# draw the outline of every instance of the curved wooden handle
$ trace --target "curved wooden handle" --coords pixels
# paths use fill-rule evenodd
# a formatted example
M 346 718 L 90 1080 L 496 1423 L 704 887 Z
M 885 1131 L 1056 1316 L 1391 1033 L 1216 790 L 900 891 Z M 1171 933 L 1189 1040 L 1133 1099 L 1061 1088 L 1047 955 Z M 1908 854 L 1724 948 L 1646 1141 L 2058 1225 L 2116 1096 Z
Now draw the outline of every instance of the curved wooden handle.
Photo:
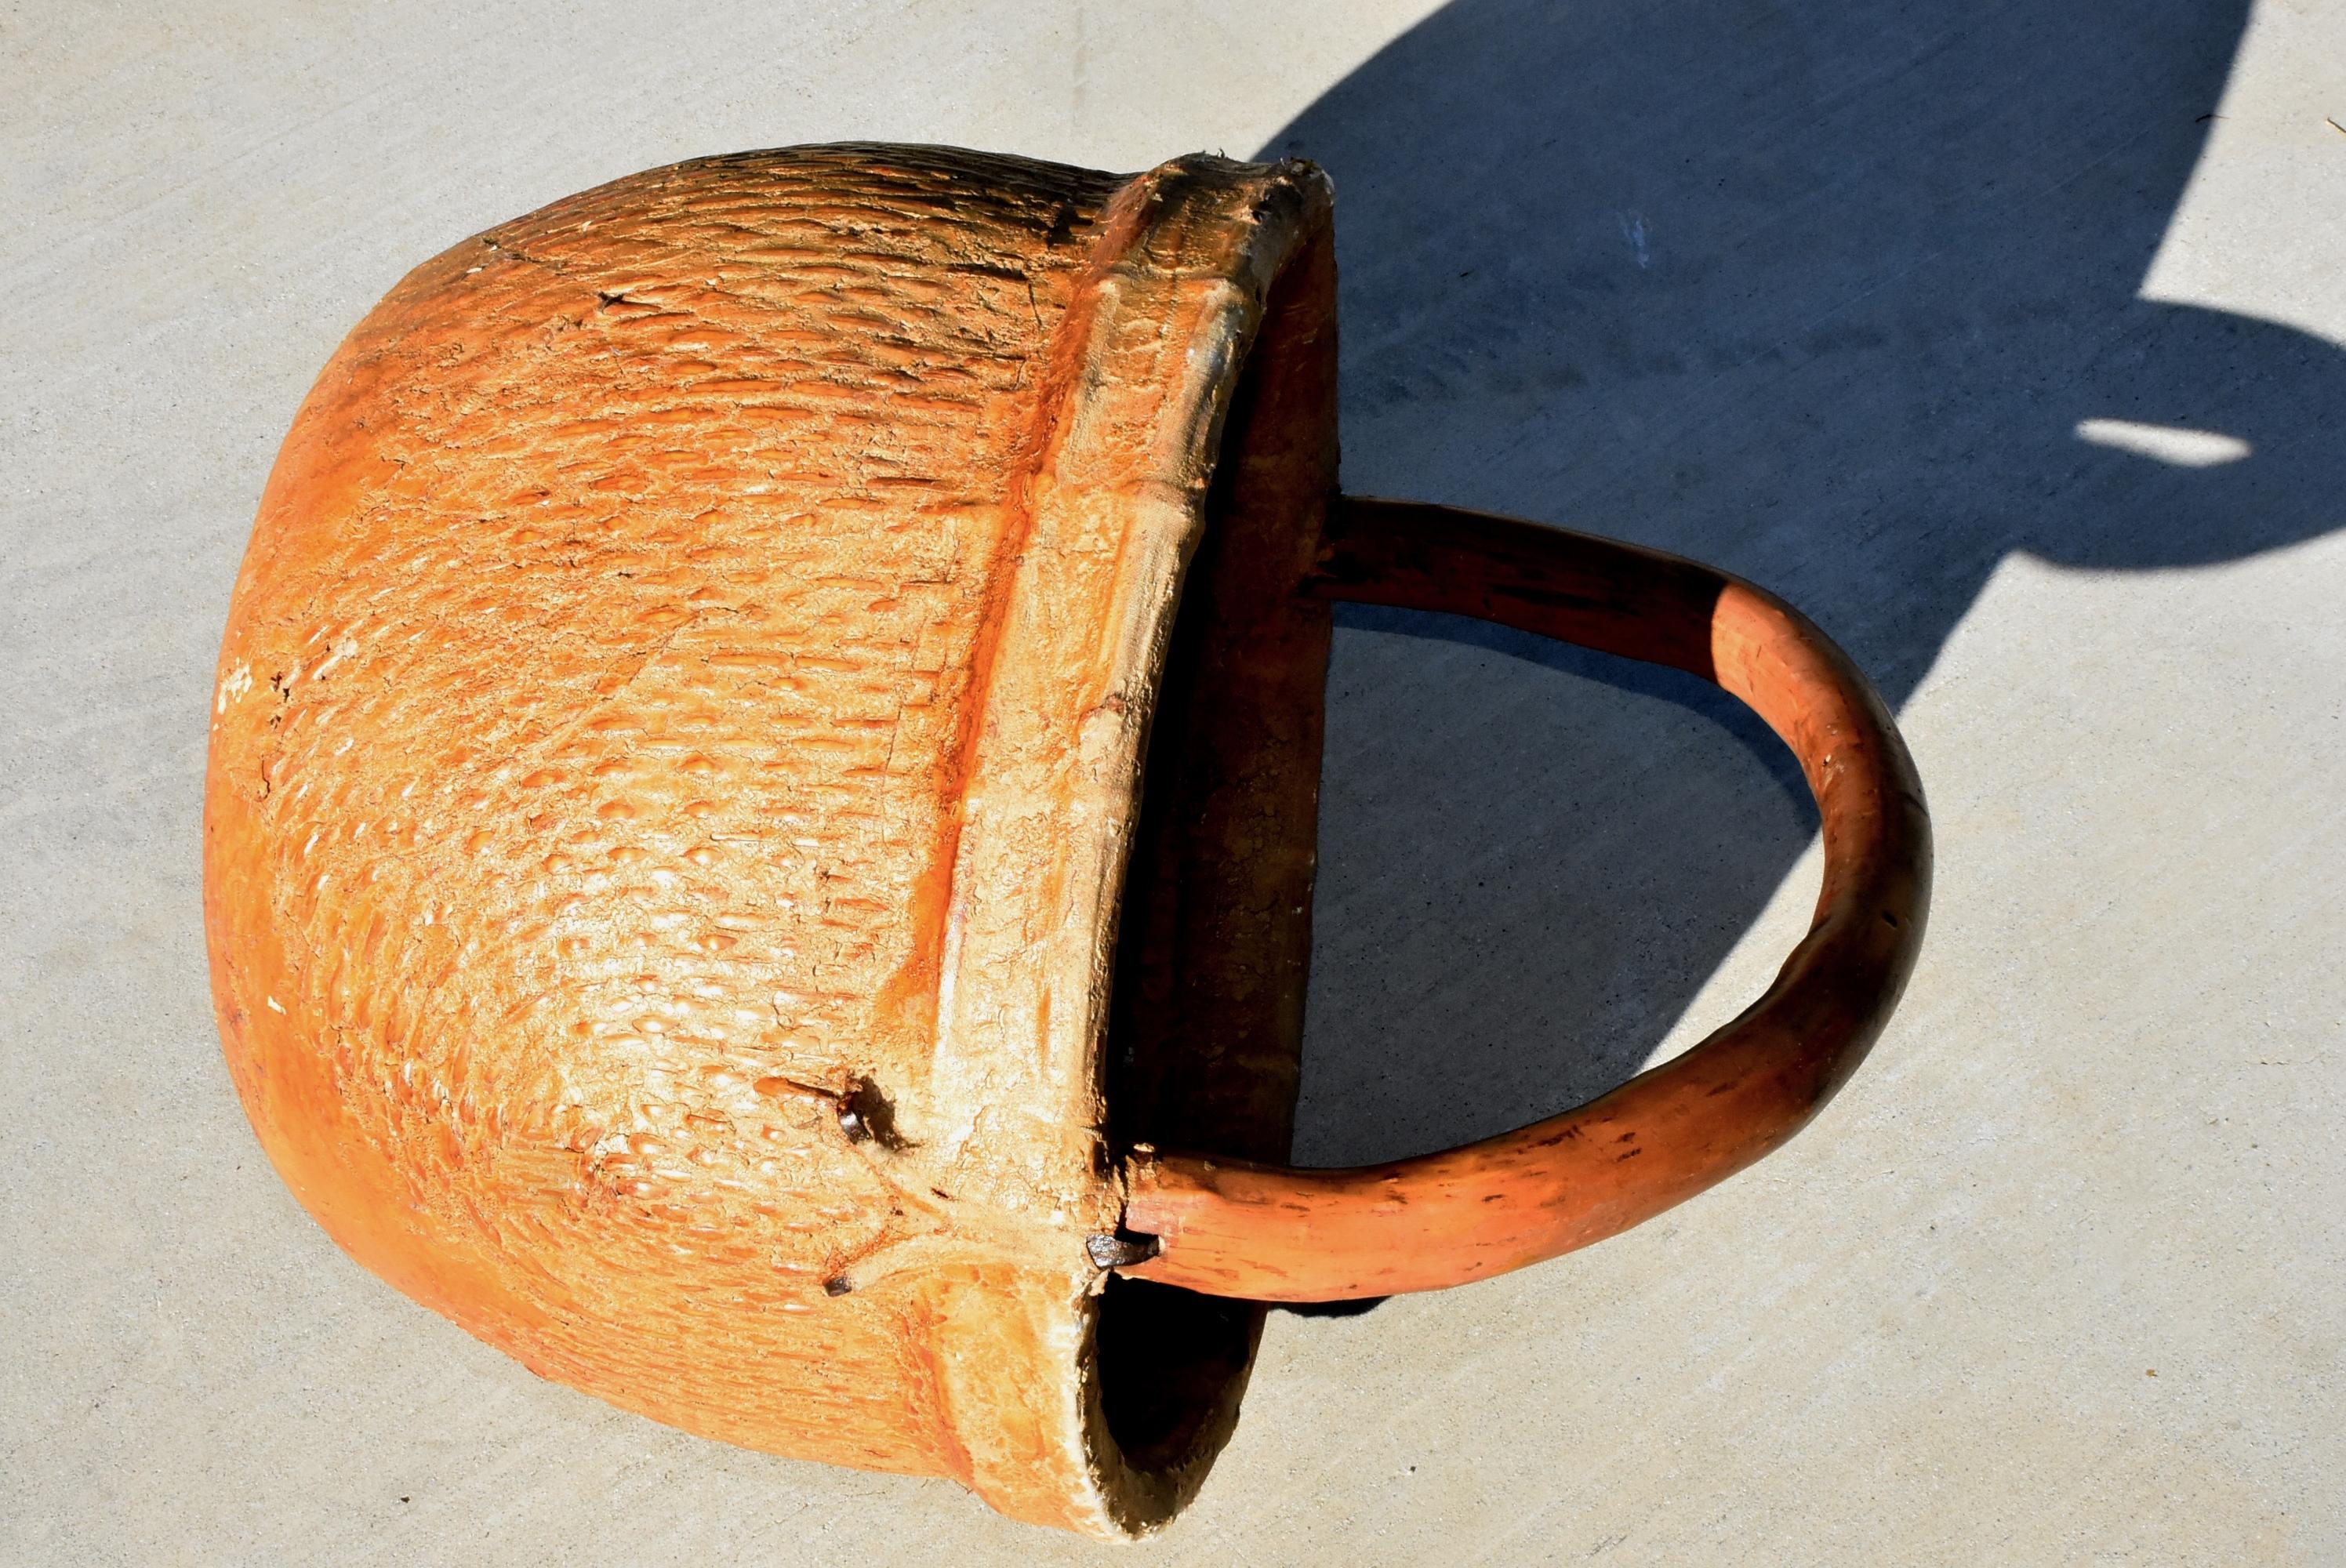
M 1127 1161 L 1127 1232 L 1156 1238 L 1157 1253 L 1119 1271 L 1218 1295 L 1268 1300 L 1324 1301 L 1437 1288 L 1499 1274 L 1601 1240 L 1686 1199 L 1780 1146 L 1820 1111 L 1866 1054 L 1897 1002 L 1919 950 L 1928 898 L 1932 846 L 1927 814 L 1911 759 L 1883 703 L 1846 656 L 1799 613 L 1757 586 L 1697 563 L 1605 539 L 1439 506 L 1344 497 L 1332 511 L 1315 592 L 1327 597 L 1466 615 L 1708 677 L 1750 706 L 1795 751 L 1821 809 L 1825 865 L 1815 920 L 1765 996 L 1698 1046 L 1577 1109 L 1460 1149 L 1380 1166 L 1305 1170 L 1138 1148 Z

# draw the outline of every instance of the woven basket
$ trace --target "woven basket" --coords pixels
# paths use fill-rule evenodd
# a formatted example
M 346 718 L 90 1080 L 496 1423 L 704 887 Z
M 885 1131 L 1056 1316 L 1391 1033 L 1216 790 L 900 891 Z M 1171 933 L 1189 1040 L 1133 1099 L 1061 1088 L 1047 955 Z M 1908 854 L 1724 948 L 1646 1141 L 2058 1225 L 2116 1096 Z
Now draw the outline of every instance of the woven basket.
M 467 240 L 410 274 L 343 343 L 302 408 L 267 487 L 219 662 L 204 830 L 207 911 L 219 1019 L 239 1090 L 275 1166 L 331 1236 L 372 1270 L 545 1375 L 709 1438 L 847 1465 L 954 1476 L 1010 1516 L 1116 1538 L 1158 1525 L 1193 1492 L 1233 1423 L 1266 1300 L 1373 1295 L 1473 1279 L 1593 1240 L 1686 1196 L 1788 1137 L 1854 1066 L 1893 1003 L 1921 934 L 1929 838 L 1910 763 L 1865 682 L 1810 625 L 1760 591 L 1694 565 L 1525 524 L 1337 496 L 1331 201 L 1316 169 L 1190 157 L 1135 178 L 935 148 L 832 146 L 700 160 L 619 180 Z M 1330 598 L 1475 613 L 1719 678 L 1790 739 L 1824 808 L 1828 873 L 1817 925 L 1767 999 L 1708 1044 L 1588 1106 L 1468 1149 L 1362 1171 L 1288 1170 L 1305 970 Z

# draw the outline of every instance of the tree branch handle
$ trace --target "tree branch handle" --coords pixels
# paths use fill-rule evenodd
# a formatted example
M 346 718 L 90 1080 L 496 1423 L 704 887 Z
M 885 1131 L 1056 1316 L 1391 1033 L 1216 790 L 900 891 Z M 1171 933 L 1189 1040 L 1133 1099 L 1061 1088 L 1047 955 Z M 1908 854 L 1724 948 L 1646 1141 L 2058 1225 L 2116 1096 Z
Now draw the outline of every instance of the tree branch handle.
M 1917 956 L 1928 900 L 1932 838 L 1913 764 L 1883 703 L 1846 656 L 1806 618 L 1760 587 L 1691 561 L 1601 538 L 1441 506 L 1346 497 L 1331 511 L 1328 544 L 1310 591 L 1330 598 L 1465 615 L 1706 677 L 1751 707 L 1792 748 L 1820 806 L 1825 864 L 1814 922 L 1766 994 L 1697 1047 L 1578 1108 L 1496 1137 L 1423 1157 L 1347 1169 L 1300 1169 L 1139 1148 L 1127 1160 L 1127 1232 L 1157 1237 L 1156 1254 L 1119 1271 L 1222 1296 L 1316 1302 L 1437 1288 L 1500 1274 L 1599 1241 L 1679 1203 L 1781 1145 L 1821 1108 L 1861 1062 L 1891 1014 Z

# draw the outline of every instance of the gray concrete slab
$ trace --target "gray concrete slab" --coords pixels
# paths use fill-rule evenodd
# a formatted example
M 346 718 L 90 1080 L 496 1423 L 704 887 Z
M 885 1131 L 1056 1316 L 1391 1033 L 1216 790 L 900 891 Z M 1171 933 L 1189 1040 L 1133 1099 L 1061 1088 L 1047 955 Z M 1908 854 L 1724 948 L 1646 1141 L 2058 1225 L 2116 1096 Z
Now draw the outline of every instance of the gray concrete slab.
M 3 896 L 0 1021 L 8 1201 L 0 1209 L 0 1560 L 17 1563 L 1094 1562 L 1102 1549 L 1000 1522 L 950 1485 L 811 1467 L 698 1442 L 540 1381 L 356 1269 L 277 1185 L 242 1122 L 212 1037 L 196 906 L 201 753 L 215 642 L 251 507 L 294 405 L 341 334 L 407 266 L 468 232 L 610 176 L 697 153 L 842 137 L 951 141 L 1130 168 L 1194 147 L 1317 157 L 1339 187 L 1350 485 L 1511 510 L 1713 558 L 1786 592 L 1852 648 L 1899 708 L 1935 806 L 1942 870 L 1930 942 L 1904 1010 L 1867 1067 L 1810 1134 L 1760 1167 L 1625 1238 L 1501 1280 L 1344 1318 L 1276 1316 L 1240 1431 L 1191 1515 L 1133 1561 L 1238 1563 L 2346 1563 L 2346 13 L 2321 0 L 1818 4 L 937 5 L 638 6 L 398 0 L 355 14 L 249 0 L 158 7 L 48 3 L 0 17 L 0 331 Z M 1813 822 L 1771 742 L 1700 690 L 1453 623 L 1353 612 L 1338 645 L 1302 1153 L 1329 1161 L 1415 1152 L 1556 1109 L 1687 1044 L 1761 988 L 1814 891 Z

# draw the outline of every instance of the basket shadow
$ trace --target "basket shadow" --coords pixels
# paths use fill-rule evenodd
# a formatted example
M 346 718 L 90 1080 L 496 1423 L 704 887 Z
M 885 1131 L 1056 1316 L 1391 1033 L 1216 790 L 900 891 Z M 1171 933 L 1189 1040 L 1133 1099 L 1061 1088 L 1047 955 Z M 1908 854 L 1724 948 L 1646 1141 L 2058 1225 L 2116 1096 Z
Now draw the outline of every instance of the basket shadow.
M 2103 15 L 2031 0 L 1986 10 L 1944 0 L 1854 8 L 1821 3 L 1456 0 L 1357 69 L 1260 151 L 1321 162 L 1338 187 L 1347 489 L 1505 511 L 1694 555 L 1752 577 L 1810 612 L 1901 707 L 2002 559 L 2017 550 L 2078 569 L 2155 569 L 2221 562 L 2320 535 L 2346 518 L 2341 458 L 2327 437 L 2346 410 L 2340 351 L 2318 338 L 2248 318 L 2136 298 L 2200 149 L 2245 18 L 2244 1 L 2161 0 Z M 1330 1166 L 1395 1158 L 1494 1134 L 1589 1099 L 1641 1067 L 1810 846 L 1816 819 L 1788 754 L 1739 705 L 1698 682 L 1447 617 L 1346 608 L 1332 667 L 1298 1163 Z M 2079 436 L 2092 420 L 2215 433 L 2216 460 L 2095 443 Z

